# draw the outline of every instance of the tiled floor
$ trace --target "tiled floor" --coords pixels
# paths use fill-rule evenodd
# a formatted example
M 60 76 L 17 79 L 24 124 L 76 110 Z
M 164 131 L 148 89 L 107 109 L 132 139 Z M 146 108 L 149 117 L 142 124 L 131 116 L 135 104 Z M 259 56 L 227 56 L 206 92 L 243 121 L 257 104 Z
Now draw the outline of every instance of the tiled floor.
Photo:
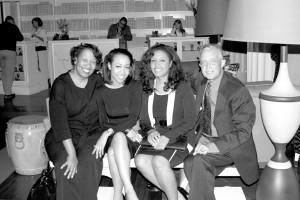
M 22 115 L 47 115 L 46 105 L 45 100 L 48 95 L 48 91 L 44 91 L 42 92 L 28 96 L 23 96 L 17 95 L 16 98 L 11 101 L 4 101 L 3 95 L 0 95 L 0 199 L 11 199 L 26 200 L 29 190 L 39 176 L 40 175 L 30 176 L 19 175 L 13 172 L 12 164 L 9 159 L 5 147 L 5 136 L 6 124 L 9 119 Z M 136 190 L 141 200 L 148 199 L 154 200 L 158 199 L 167 200 L 166 196 L 159 192 L 152 192 L 146 189 L 147 181 L 135 170 L 133 170 L 132 179 Z M 242 187 L 242 188 L 247 200 L 255 200 L 256 183 L 250 186 L 246 186 L 239 177 L 230 178 L 221 177 L 216 180 L 216 187 L 227 186 L 233 186 Z M 101 185 L 107 186 L 112 184 L 108 178 L 102 178 Z M 287 155 L 292 158 L 293 154 L 293 150 L 288 145 Z M 298 176 L 300 173 L 300 167 L 294 168 Z M 179 171 L 175 170 L 176 177 L 179 179 Z

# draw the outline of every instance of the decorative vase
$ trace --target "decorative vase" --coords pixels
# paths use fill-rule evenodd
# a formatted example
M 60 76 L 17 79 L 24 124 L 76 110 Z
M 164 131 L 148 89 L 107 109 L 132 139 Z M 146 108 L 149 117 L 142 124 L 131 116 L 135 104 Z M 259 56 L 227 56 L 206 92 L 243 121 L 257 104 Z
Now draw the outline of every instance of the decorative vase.
M 53 40 L 69 40 L 69 33 L 68 35 L 69 28 L 69 24 L 66 19 L 61 19 L 55 23 L 57 23 L 57 25 L 58 29 L 62 32 L 59 34 L 55 34 L 53 38 Z
M 275 153 L 264 169 L 261 175 L 257 186 L 256 195 L 256 200 L 296 200 L 300 199 L 299 188 L 299 181 L 290 161 L 288 159 L 285 154 L 287 144 L 294 136 L 300 124 L 300 92 L 294 88 L 289 76 L 287 60 L 286 62 L 280 62 L 280 70 L 276 81 L 272 87 L 259 95 L 261 106 L 261 112 L 262 118 L 266 131 L 274 145 L 275 149 Z M 287 51 L 287 47 L 283 47 L 283 51 Z
M 69 36 L 67 31 L 66 33 L 62 33 L 60 39 L 61 40 L 69 40 Z
M 60 34 L 56 33 L 53 38 L 53 40 L 69 40 L 69 36 L 68 33 L 64 34 L 66 33 L 62 33 Z

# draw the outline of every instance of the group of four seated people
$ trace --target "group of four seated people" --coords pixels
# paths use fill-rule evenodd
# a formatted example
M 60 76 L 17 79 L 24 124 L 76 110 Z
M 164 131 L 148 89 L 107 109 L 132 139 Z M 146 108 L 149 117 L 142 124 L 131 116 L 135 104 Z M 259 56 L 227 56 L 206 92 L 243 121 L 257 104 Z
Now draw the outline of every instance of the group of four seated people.
M 171 46 L 160 44 L 151 47 L 144 54 L 138 70 L 140 75 L 136 78 L 133 55 L 127 50 L 119 48 L 112 50 L 105 56 L 101 73 L 94 73 L 96 67 L 102 63 L 102 52 L 93 44 L 81 44 L 72 48 L 70 53 L 73 69 L 59 76 L 52 85 L 49 104 L 50 112 L 51 128 L 46 135 L 45 146 L 50 160 L 54 163 L 57 182 L 56 200 L 78 200 L 83 199 L 96 200 L 103 166 L 102 158 L 106 152 L 114 187 L 114 200 L 123 200 L 122 190 L 124 189 L 127 200 L 139 200 L 138 196 L 130 179 L 130 160 L 134 158 L 136 166 L 143 176 L 164 192 L 169 200 L 178 200 L 180 193 L 178 193 L 176 178 L 172 168 L 184 162 L 184 171 L 189 182 L 189 192 L 188 199 L 193 200 L 214 200 L 214 185 L 215 177 L 226 167 L 234 163 L 242 178 L 248 185 L 258 180 L 258 166 L 256 152 L 252 136 L 252 130 L 255 120 L 255 106 L 248 90 L 239 80 L 224 72 L 223 68 L 225 64 L 220 45 L 208 44 L 203 46 L 200 52 L 200 61 L 201 73 L 196 74 L 195 80 L 191 82 L 187 81 L 183 72 L 179 57 Z M 182 151 L 166 148 L 168 144 L 174 143 L 184 136 L 188 138 L 188 146 L 194 147 Z M 142 138 L 147 138 L 153 149 L 139 148 Z M 204 104 L 204 100 L 209 92 L 211 99 Z

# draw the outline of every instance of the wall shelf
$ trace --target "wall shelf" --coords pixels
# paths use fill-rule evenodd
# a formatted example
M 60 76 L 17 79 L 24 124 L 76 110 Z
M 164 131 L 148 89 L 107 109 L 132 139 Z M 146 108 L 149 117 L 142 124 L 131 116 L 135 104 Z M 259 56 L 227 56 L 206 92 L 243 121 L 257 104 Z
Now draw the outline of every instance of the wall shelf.
M 145 29 L 152 30 L 157 30 L 161 33 L 165 33 L 165 29 L 171 28 L 173 23 L 177 17 L 181 19 L 185 28 L 193 28 L 188 32 L 193 32 L 195 21 L 194 22 L 193 12 L 188 10 L 183 1 L 173 0 L 155 0 L 151 1 L 147 0 L 141 0 L 137 1 L 133 0 L 114 0 L 110 1 L 104 0 L 46 0 L 23 0 L 19 2 L 20 8 L 20 22 L 21 32 L 25 34 L 31 33 L 32 28 L 31 21 L 33 17 L 38 16 L 44 21 L 44 26 L 50 38 L 54 35 L 52 33 L 58 31 L 56 21 L 60 19 L 65 19 L 70 22 L 70 33 L 78 32 L 74 36 L 80 35 L 84 31 L 99 31 L 97 37 L 105 36 L 110 25 L 117 22 L 122 16 L 127 17 L 129 27 L 130 25 L 132 31 L 138 35 L 143 35 Z M 92 34 L 87 33 L 86 37 L 90 38 Z
M 149 47 L 150 47 L 158 43 L 160 43 L 168 45 L 173 47 L 176 51 L 181 61 L 197 61 L 197 57 L 199 57 L 201 45 L 202 46 L 210 41 L 208 37 L 149 37 L 148 40 Z

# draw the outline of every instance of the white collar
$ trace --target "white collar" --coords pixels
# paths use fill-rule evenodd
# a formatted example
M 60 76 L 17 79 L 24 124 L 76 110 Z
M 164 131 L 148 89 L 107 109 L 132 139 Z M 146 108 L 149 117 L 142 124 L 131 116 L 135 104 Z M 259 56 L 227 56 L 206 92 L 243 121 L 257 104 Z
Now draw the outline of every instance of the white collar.
M 167 109 L 166 114 L 167 126 L 171 125 L 173 120 L 173 114 L 175 99 L 175 95 L 176 91 L 170 89 L 168 94 Z M 153 107 L 154 95 L 155 91 L 154 93 L 153 91 L 151 95 L 149 95 L 148 102 L 148 114 L 152 128 L 153 126 L 154 128 L 155 120 L 153 116 Z M 154 81 L 154 87 L 155 89 L 156 82 L 156 78 Z

